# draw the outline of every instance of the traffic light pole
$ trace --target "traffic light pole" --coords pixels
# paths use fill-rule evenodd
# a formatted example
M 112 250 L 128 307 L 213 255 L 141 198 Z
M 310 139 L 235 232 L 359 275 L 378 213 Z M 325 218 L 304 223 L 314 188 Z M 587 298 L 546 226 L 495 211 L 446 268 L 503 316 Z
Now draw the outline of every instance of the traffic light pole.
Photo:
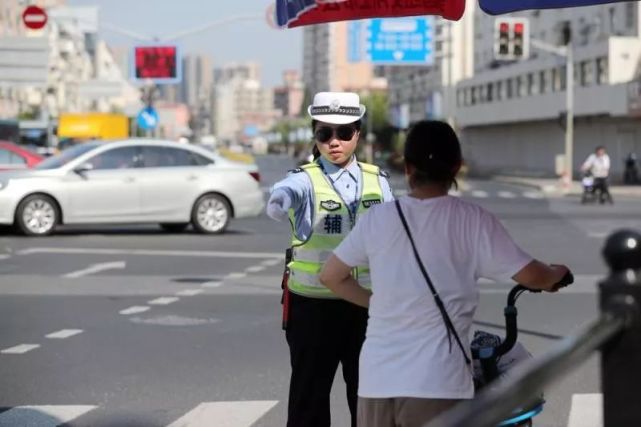
M 531 39 L 530 42 L 533 47 L 556 55 L 565 58 L 566 62 L 566 118 L 565 141 L 565 147 L 563 181 L 564 190 L 569 191 L 571 187 L 573 175 L 573 163 L 574 119 L 574 70 L 573 51 L 571 42 L 562 47 L 551 45 L 535 39 Z

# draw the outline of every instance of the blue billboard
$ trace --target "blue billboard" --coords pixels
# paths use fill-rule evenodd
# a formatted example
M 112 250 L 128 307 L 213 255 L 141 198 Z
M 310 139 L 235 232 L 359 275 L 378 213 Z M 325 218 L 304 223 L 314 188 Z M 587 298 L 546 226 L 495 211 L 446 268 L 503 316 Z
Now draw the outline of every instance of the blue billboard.
M 379 18 L 370 20 L 367 31 L 365 54 L 367 59 L 375 65 L 432 65 L 434 61 L 434 17 L 428 16 L 426 17 L 391 18 Z

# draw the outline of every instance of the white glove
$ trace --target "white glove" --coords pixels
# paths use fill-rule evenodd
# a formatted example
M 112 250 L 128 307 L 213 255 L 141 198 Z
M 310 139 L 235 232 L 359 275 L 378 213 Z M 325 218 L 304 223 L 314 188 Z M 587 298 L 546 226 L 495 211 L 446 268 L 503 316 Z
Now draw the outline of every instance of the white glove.
M 266 210 L 267 215 L 273 219 L 278 221 L 282 221 L 288 217 L 288 211 L 291 206 L 291 200 L 289 196 L 285 191 L 281 190 L 275 190 L 272 194 L 268 202 Z

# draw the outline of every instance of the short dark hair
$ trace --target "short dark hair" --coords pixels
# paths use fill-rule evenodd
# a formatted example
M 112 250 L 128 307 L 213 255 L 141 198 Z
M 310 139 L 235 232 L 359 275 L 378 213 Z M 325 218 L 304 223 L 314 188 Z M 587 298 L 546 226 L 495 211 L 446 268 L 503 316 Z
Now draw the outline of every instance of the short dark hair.
M 406 138 L 404 154 L 406 164 L 412 165 L 415 169 L 412 178 L 417 185 L 432 183 L 444 185 L 448 188 L 452 186 L 458 187 L 455 177 L 462 160 L 460 143 L 456 134 L 449 124 L 441 121 L 425 120 L 416 123 L 410 130 Z

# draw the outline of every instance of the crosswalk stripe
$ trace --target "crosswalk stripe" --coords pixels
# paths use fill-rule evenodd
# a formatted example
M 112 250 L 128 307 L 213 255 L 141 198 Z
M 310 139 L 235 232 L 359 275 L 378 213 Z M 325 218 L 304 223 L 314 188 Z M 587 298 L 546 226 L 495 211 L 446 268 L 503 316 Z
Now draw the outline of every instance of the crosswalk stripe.
M 514 198 L 516 197 L 514 193 L 507 191 L 500 191 L 499 190 L 498 195 L 500 198 Z
M 150 308 L 146 306 L 132 306 L 119 312 L 120 314 L 125 315 L 136 314 L 144 312 L 149 310 Z
M 250 273 L 256 273 L 261 271 L 265 269 L 265 266 L 259 265 L 257 266 L 252 266 L 247 268 L 246 271 Z
M 217 288 L 222 286 L 224 284 L 220 281 L 209 281 L 211 282 L 206 282 L 200 285 L 203 287 L 206 288 Z
M 283 261 L 279 259 L 269 259 L 271 260 L 266 260 L 261 262 L 262 265 L 267 266 L 274 266 L 281 263 Z
M 484 191 L 480 190 L 475 190 L 471 192 L 471 195 L 474 197 L 482 198 L 486 198 L 488 197 L 488 193 Z
M 572 402 L 567 427 L 603 427 L 603 395 L 599 393 L 592 394 L 574 394 L 572 397 Z
M 83 332 L 83 330 L 75 329 L 69 329 L 65 330 L 61 330 L 47 335 L 44 337 L 51 339 L 65 339 L 79 334 Z
M 183 290 L 176 293 L 177 296 L 195 296 L 200 294 L 204 292 L 204 290 L 200 289 L 185 289 L 187 290 Z
M 167 427 L 209 427 L 214 425 L 217 427 L 250 427 L 278 403 L 278 401 L 239 401 L 235 402 L 203 402 Z
M 543 194 L 536 192 L 526 192 L 522 194 L 524 197 L 534 199 L 543 199 L 545 196 Z
M 147 303 L 151 305 L 168 305 L 180 300 L 180 298 L 174 297 L 162 297 L 152 300 L 148 301 Z
M 41 346 L 38 344 L 21 344 L 16 346 L 2 350 L 1 349 L 0 353 L 5 354 L 23 354 L 35 349 L 39 348 Z
M 0 427 L 32 426 L 45 427 L 55 427 L 67 423 L 96 408 L 96 406 L 76 406 L 54 405 L 44 405 L 42 406 L 20 406 L 12 408 L 0 414 Z

